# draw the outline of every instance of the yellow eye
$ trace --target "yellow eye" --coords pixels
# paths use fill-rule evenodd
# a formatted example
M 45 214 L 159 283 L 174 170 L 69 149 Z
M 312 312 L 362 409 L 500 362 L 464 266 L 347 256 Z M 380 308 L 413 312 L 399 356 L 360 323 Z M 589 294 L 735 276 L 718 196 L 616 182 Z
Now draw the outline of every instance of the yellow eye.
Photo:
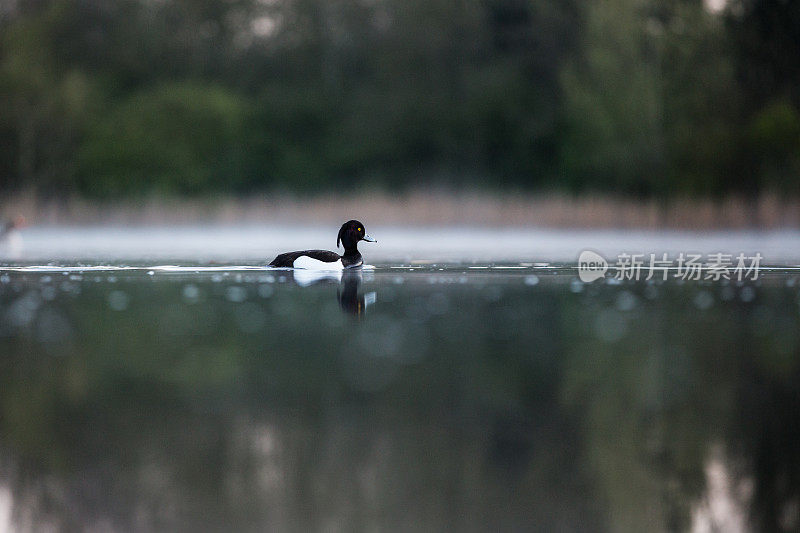
M 361 229 L 360 227 L 356 230 L 360 232 L 361 230 L 362 232 L 362 227 Z

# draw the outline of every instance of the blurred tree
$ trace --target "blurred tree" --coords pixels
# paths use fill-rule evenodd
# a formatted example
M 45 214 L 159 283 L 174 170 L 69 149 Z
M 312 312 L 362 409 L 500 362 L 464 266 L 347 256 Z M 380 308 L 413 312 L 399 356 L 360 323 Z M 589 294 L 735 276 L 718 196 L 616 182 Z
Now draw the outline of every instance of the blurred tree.
M 5 141 L 1 150 L 0 171 L 7 176 L 2 182 L 6 189 L 23 185 L 32 186 L 43 192 L 61 190 L 72 178 L 72 151 L 78 138 L 83 112 L 87 109 L 92 91 L 91 83 L 81 71 L 69 68 L 59 62 L 54 52 L 57 48 L 56 34 L 69 8 L 65 3 L 52 3 L 38 17 L 22 15 L 14 25 L 8 25 L 0 38 L 0 135 Z
M 797 114 L 800 107 L 800 55 L 797 50 L 800 39 L 800 3 L 777 0 L 733 0 L 727 8 L 728 27 L 736 47 L 736 72 L 739 83 L 746 98 L 735 116 L 740 128 L 740 165 L 745 169 L 753 183 L 751 189 L 766 187 L 796 194 L 800 189 L 800 143 L 797 132 L 800 125 Z
M 731 34 L 737 46 L 737 73 L 753 107 L 759 108 L 780 97 L 787 98 L 795 107 L 800 106 L 800 55 L 797 50 L 800 39 L 800 5 L 796 2 L 780 0 L 730 0 L 727 11 L 727 19 Z
M 735 0 L 723 14 L 708 11 L 702 0 L 619 0 L 553 3 L 546 0 L 373 0 L 230 0 L 222 2 L 211 0 L 38 0 L 0 4 L 0 188 L 59 192 L 78 185 L 84 194 L 124 194 L 148 190 L 247 192 L 274 187 L 314 191 L 371 182 L 392 187 L 440 182 L 590 190 L 667 197 L 676 192 L 713 195 L 734 191 L 754 193 L 767 188 L 798 191 L 798 63 L 791 44 L 797 42 L 797 5 L 768 0 Z M 223 147 L 208 142 L 217 132 L 169 135 L 171 119 L 177 132 L 221 125 Z M 164 109 L 181 108 L 177 119 Z M 131 131 L 114 127 L 115 119 Z
M 573 189 L 592 188 L 666 197 L 679 191 L 706 194 L 719 194 L 737 186 L 733 155 L 737 134 L 730 129 L 740 100 L 734 83 L 730 46 L 720 17 L 707 11 L 703 2 L 696 0 L 683 0 L 667 3 L 633 0 L 619 0 L 614 4 L 598 2 L 587 4 L 583 51 L 575 60 L 567 64 L 563 73 L 566 137 L 561 147 L 564 172 Z
M 183 194 L 210 191 L 236 190 L 243 180 L 242 155 L 239 150 L 242 145 L 243 111 L 247 105 L 241 98 L 219 87 L 185 83 L 169 83 L 138 92 L 114 105 L 103 116 L 89 125 L 77 159 L 82 192 L 94 195 L 134 194 L 153 191 Z
M 652 14 L 647 3 L 636 0 L 587 2 L 582 54 L 566 65 L 562 76 L 566 101 L 565 116 L 566 135 L 562 148 L 563 164 L 569 183 L 577 190 L 586 187 L 616 190 L 629 193 L 652 193 L 663 177 L 665 153 L 664 140 L 664 80 L 661 74 L 663 50 L 663 27 Z
M 800 193 L 800 113 L 789 101 L 781 100 L 768 104 L 753 116 L 748 132 L 753 154 L 759 166 L 757 170 L 765 186 L 785 192 Z
M 681 0 L 656 7 L 653 23 L 663 37 L 661 64 L 663 83 L 664 138 L 666 158 L 661 182 L 655 191 L 664 196 L 677 191 L 705 195 L 720 195 L 737 190 L 743 178 L 735 160 L 737 132 L 732 123 L 741 100 L 741 92 L 735 84 L 732 52 L 729 36 L 725 34 L 724 22 L 718 14 L 709 12 L 701 0 Z

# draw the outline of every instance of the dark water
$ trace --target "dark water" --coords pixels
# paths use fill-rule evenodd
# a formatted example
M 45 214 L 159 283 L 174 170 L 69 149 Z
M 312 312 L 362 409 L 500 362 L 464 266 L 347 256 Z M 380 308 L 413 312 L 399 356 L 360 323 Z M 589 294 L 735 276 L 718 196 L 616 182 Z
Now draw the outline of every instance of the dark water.
M 295 280 L 291 272 L 243 270 L 0 271 L 0 530 L 239 531 L 681 531 L 794 530 L 800 523 L 800 275 L 790 270 L 767 272 L 756 282 L 580 282 L 573 268 L 478 269 L 455 266 L 396 268 L 378 265 L 375 271 L 328 280 Z

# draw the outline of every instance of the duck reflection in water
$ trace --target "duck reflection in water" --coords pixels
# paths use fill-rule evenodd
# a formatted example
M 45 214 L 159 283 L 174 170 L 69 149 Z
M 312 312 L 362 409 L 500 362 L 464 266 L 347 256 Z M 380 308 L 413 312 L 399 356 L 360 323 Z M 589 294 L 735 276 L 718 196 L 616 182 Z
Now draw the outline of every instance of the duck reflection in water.
M 366 312 L 367 306 L 373 304 L 376 300 L 376 292 L 363 293 L 359 294 L 358 290 L 362 282 L 362 271 L 344 271 L 337 294 L 340 306 L 343 312 L 356 316 L 361 316 Z
M 358 293 L 365 273 L 360 269 L 348 269 L 336 271 L 319 271 L 300 269 L 295 269 L 293 273 L 294 281 L 299 285 L 304 287 L 323 282 L 338 282 L 337 298 L 341 309 L 344 313 L 356 316 L 363 316 L 368 306 L 376 302 L 376 292 Z

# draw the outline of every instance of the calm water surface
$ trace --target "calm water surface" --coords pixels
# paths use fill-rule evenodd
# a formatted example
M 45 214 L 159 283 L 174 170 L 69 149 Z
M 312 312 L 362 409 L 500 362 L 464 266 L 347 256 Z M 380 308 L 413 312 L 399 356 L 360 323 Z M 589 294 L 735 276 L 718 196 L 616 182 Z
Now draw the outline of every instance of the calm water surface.
M 122 531 L 773 531 L 800 526 L 800 273 L 792 269 L 771 270 L 749 283 L 670 280 L 581 283 L 574 267 L 525 264 L 376 264 L 372 271 L 319 278 L 260 268 L 256 263 L 234 268 L 208 262 L 183 268 L 72 265 L 37 268 L 0 267 L 0 530 Z

